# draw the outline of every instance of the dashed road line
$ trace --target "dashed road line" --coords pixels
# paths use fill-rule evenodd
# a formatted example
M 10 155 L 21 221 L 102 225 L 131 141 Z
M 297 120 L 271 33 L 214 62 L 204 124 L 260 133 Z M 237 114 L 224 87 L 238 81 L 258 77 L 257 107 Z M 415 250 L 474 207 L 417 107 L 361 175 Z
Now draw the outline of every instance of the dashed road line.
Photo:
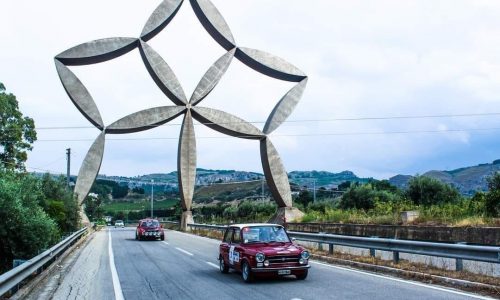
M 206 262 L 207 264 L 218 269 L 219 269 L 219 266 L 211 262 Z
M 161 242 L 167 245 L 169 245 L 169 243 L 164 241 Z
M 478 299 L 489 300 L 493 298 L 476 295 L 453 290 L 425 284 L 412 281 L 405 280 L 386 276 L 365 272 L 343 267 L 331 265 L 315 261 L 309 261 L 312 263 L 319 265 L 337 269 L 348 271 L 361 274 L 385 279 L 394 281 L 413 285 L 427 288 L 441 291 L 459 295 L 466 296 Z
M 190 256 L 191 256 L 195 255 L 183 249 L 176 247 L 177 250 L 186 254 Z
M 124 300 L 123 294 L 122 291 L 121 286 L 117 272 L 114 260 L 114 256 L 112 246 L 112 240 L 111 231 L 108 231 L 108 244 L 109 258 L 113 285 L 115 297 L 116 300 Z

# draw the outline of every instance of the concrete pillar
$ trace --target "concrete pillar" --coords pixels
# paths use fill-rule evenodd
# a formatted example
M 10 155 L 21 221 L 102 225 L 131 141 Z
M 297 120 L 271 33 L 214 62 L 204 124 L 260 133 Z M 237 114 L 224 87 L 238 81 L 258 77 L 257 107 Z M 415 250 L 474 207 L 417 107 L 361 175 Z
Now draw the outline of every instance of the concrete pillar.
M 183 211 L 181 219 L 180 228 L 181 231 L 190 231 L 189 226 L 188 228 L 187 224 L 193 224 L 194 222 L 191 209 L 187 211 Z

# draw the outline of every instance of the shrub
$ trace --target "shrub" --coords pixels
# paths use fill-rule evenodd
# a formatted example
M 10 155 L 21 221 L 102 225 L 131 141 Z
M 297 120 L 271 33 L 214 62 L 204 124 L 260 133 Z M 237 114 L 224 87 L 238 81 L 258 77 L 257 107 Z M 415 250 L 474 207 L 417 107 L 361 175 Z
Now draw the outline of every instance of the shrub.
M 436 179 L 431 178 L 423 176 L 418 176 L 411 179 L 408 184 L 408 188 L 406 192 L 407 197 L 412 200 L 415 204 L 420 205 L 432 205 L 457 202 L 460 198 L 460 195 L 457 189 Z

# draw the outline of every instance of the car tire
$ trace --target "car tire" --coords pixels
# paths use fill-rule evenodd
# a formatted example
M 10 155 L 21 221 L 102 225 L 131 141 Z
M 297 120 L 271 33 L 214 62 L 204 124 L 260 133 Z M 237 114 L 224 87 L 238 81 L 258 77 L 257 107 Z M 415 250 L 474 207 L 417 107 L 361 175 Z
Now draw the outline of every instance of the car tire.
M 138 240 L 138 236 L 136 232 L 135 236 L 135 240 Z
M 305 270 L 304 272 L 298 275 L 296 275 L 296 278 L 299 280 L 305 280 L 307 278 L 308 274 L 308 270 Z
M 229 272 L 229 268 L 225 263 L 223 258 L 221 257 L 220 256 L 219 263 L 219 268 L 221 273 L 227 274 Z
M 163 235 L 162 234 L 160 238 L 162 242 L 163 241 L 165 240 L 165 236 Z
M 253 281 L 253 275 L 251 271 L 251 269 L 247 261 L 243 261 L 241 269 L 242 277 L 242 278 L 245 283 L 249 283 Z

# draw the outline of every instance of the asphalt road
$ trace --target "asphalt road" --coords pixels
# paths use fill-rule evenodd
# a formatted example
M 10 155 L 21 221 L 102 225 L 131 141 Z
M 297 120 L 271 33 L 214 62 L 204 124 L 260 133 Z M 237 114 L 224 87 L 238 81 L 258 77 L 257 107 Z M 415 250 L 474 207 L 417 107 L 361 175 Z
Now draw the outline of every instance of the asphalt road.
M 244 283 L 238 273 L 221 274 L 218 269 L 218 241 L 174 231 L 166 231 L 166 241 L 135 241 L 133 228 L 118 229 L 109 228 L 109 230 L 98 232 L 95 237 L 81 253 L 71 269 L 65 276 L 59 288 L 54 295 L 54 299 L 116 299 L 147 299 L 309 299 L 387 299 L 487 299 L 482 297 L 445 288 L 368 273 L 316 262 L 311 262 L 312 267 L 306 280 L 299 281 L 292 277 L 267 280 L 258 280 L 250 284 Z M 111 250 L 109 243 L 109 236 L 112 240 Z

